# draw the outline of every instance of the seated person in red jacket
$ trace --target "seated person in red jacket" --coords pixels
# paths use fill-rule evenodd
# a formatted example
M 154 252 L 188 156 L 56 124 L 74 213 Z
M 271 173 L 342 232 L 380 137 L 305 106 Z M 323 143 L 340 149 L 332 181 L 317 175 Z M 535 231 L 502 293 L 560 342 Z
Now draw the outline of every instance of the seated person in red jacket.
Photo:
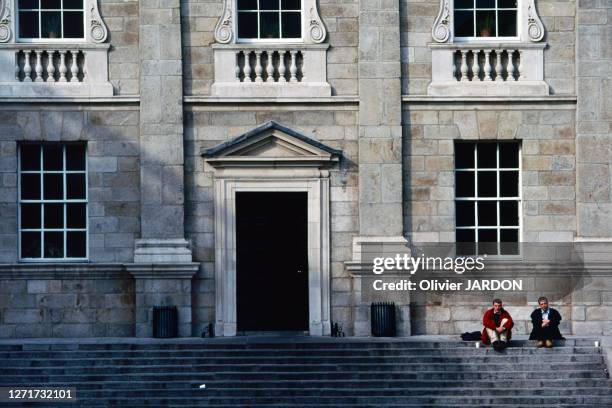
M 493 299 L 493 307 L 485 312 L 483 319 L 484 328 L 482 334 L 482 340 L 483 344 L 488 344 L 491 342 L 496 351 L 500 351 L 507 347 L 508 342 L 511 338 L 511 330 L 514 324 L 511 316 L 503 307 L 501 299 Z

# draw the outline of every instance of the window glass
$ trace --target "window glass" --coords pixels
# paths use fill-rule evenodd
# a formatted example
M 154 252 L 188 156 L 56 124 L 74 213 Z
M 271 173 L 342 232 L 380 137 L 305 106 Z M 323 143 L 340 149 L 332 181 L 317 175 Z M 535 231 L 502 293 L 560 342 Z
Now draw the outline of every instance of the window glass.
M 238 18 L 238 35 L 239 39 L 297 39 L 301 38 L 301 0 L 238 0 L 237 4 Z
M 84 39 L 84 5 L 83 0 L 19 0 L 18 5 L 18 11 L 19 37 L 22 39 L 60 39 L 65 38 Z
M 454 33 L 455 37 L 463 38 L 512 37 L 517 37 L 517 11 L 518 9 L 516 0 L 455 0 L 453 17 Z
M 28 144 L 19 145 L 19 158 L 20 162 L 19 173 L 19 215 L 20 255 L 23 260 L 46 259 L 63 260 L 87 258 L 87 194 L 86 147 L 82 144 L 64 144 L 56 143 Z

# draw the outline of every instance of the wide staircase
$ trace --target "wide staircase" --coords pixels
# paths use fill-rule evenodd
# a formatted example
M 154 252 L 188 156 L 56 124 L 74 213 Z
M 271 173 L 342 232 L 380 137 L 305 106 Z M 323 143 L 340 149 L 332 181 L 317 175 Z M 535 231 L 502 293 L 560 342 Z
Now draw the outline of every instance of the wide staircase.
M 21 344 L 0 344 L 0 386 L 63 386 L 77 388 L 77 401 L 70 404 L 28 403 L 27 406 L 48 407 L 60 406 L 73 407 L 143 406 L 212 407 L 367 407 L 612 407 L 612 384 L 607 377 L 601 349 L 594 347 L 594 339 L 570 339 L 560 342 L 552 349 L 536 349 L 531 342 L 519 340 L 501 354 L 488 347 L 475 348 L 474 343 L 447 340 L 405 339 L 306 338 L 193 339 L 144 342 L 133 340 L 99 343 L 89 342 Z

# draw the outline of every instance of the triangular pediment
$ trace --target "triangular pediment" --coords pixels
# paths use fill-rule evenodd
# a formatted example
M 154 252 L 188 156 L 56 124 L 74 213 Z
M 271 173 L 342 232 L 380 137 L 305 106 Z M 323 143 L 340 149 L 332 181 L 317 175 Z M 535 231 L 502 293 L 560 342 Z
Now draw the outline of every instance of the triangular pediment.
M 289 166 L 314 166 L 323 167 L 337 162 L 342 155 L 342 151 L 329 147 L 314 139 L 271 120 L 270 121 L 252 130 L 211 148 L 204 150 L 202 154 L 213 167 L 241 166 L 248 165 L 268 166 L 272 165 L 276 167 L 284 165 Z

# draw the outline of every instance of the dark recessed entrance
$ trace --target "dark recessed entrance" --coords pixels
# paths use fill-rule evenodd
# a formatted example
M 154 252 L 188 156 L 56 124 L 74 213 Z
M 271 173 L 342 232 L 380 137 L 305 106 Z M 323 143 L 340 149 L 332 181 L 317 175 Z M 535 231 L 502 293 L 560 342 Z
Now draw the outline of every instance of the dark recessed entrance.
M 308 279 L 307 246 L 307 192 L 236 192 L 237 294 L 237 323 L 239 331 L 285 331 L 308 330 Z

